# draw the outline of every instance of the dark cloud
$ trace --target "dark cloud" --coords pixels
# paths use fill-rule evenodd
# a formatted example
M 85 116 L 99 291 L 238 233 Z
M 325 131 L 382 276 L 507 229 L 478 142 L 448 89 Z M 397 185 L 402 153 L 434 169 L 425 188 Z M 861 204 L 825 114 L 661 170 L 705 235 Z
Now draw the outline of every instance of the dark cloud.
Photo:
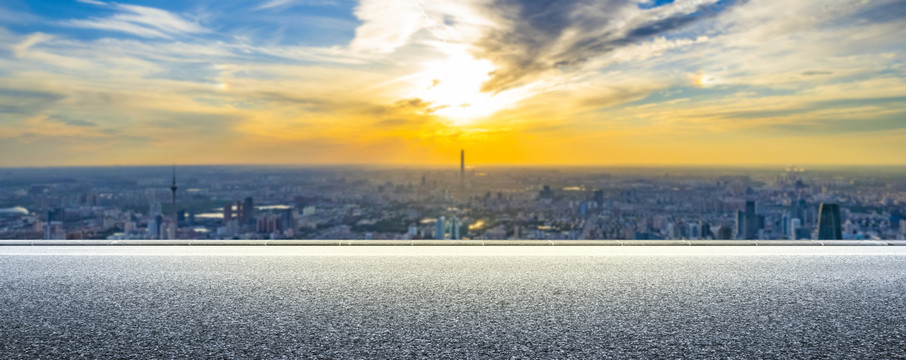
M 804 76 L 812 76 L 825 75 L 829 75 L 833 74 L 833 72 L 827 71 L 806 71 L 801 74 Z
M 779 134 L 808 135 L 847 134 L 869 132 L 875 132 L 906 129 L 906 124 L 902 120 L 906 113 L 898 113 L 872 119 L 845 117 L 827 118 L 820 121 L 812 121 L 792 123 L 776 124 L 768 125 L 760 130 L 773 135 Z
M 746 0 L 723 0 L 699 6 L 690 11 L 681 11 L 671 5 L 648 10 L 639 9 L 637 1 L 629 0 L 496 0 L 494 9 L 510 25 L 501 30 L 490 31 L 479 44 L 477 56 L 492 60 L 499 68 L 483 86 L 483 91 L 499 91 L 520 83 L 533 75 L 550 69 L 576 65 L 619 48 L 658 36 L 716 16 L 728 8 Z
M 154 114 L 155 120 L 148 121 L 147 124 L 159 129 L 178 130 L 181 136 L 216 138 L 232 132 L 233 126 L 245 119 L 242 116 L 229 114 L 187 113 L 161 111 Z
M 376 126 L 381 127 L 398 127 L 408 125 L 413 121 L 405 119 L 391 118 L 393 119 L 387 119 L 381 120 L 375 123 Z
M 326 109 L 330 109 L 333 102 L 325 99 L 301 96 L 292 93 L 282 92 L 271 91 L 267 92 L 260 92 L 248 94 L 255 98 L 269 102 L 287 105 L 293 105 L 308 109 L 317 111 Z
M 777 117 L 787 117 L 797 115 L 806 114 L 831 109 L 846 109 L 853 108 L 856 113 L 858 108 L 870 106 L 876 107 L 897 108 L 901 108 L 906 102 L 906 97 L 895 96 L 891 97 L 851 98 L 844 98 L 824 101 L 804 102 L 792 107 L 781 109 L 752 110 L 710 113 L 703 113 L 698 115 L 702 117 L 716 117 L 728 119 L 767 119 Z
M 655 89 L 643 88 L 634 89 L 624 88 L 616 88 L 612 89 L 609 89 L 606 94 L 596 95 L 587 98 L 582 101 L 581 104 L 592 108 L 604 108 L 629 102 L 643 99 L 649 95 Z
M 44 109 L 51 107 L 58 102 L 66 97 L 62 95 L 48 92 L 34 91 L 0 88 L 0 114 L 8 114 L 26 117 L 38 114 Z
M 69 125 L 73 126 L 86 127 L 94 127 L 98 125 L 93 122 L 85 120 L 79 119 L 74 119 L 63 116 L 52 116 L 47 119 L 49 120 Z

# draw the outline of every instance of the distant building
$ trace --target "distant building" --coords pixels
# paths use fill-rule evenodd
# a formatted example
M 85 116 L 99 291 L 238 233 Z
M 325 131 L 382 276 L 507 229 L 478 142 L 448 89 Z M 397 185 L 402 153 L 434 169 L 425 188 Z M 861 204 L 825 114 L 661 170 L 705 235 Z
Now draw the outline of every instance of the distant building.
M 281 216 L 282 228 L 283 231 L 290 230 L 296 231 L 296 217 L 293 208 L 282 209 L 280 215 Z
M 66 240 L 66 234 L 63 228 L 62 222 L 58 221 L 49 221 L 43 224 L 44 228 L 44 234 L 43 238 L 46 240 Z
M 743 235 L 742 239 L 752 240 L 760 238 L 759 233 L 764 227 L 765 219 L 763 215 L 756 214 L 754 201 L 746 201 L 745 210 L 742 219 Z M 739 213 L 737 213 L 737 221 L 739 221 Z
M 713 239 L 714 236 L 713 231 L 709 223 L 702 223 L 701 228 L 701 235 L 703 239 Z
M 797 240 L 799 239 L 798 234 L 799 230 L 801 227 L 801 220 L 797 218 L 790 219 L 789 232 L 787 235 L 792 240 Z
M 459 220 L 455 215 L 451 220 L 449 226 L 450 224 L 451 229 L 450 230 L 450 238 L 454 240 L 459 240 L 460 238 L 460 229 L 461 225 Z
M 229 203 L 224 206 L 223 211 L 223 223 L 226 227 L 233 218 L 233 207 L 232 203 Z
M 791 215 L 788 213 L 786 213 L 781 216 L 780 225 L 781 233 L 780 231 L 780 236 L 789 238 L 789 237 L 791 233 L 790 229 L 791 221 Z
M 162 215 L 158 214 L 151 217 L 148 222 L 148 227 L 147 231 L 150 239 L 160 239 L 165 235 L 160 231 L 163 226 L 163 219 Z
M 245 197 L 242 207 L 242 217 L 241 222 L 243 222 L 243 225 L 253 223 L 255 216 L 255 209 L 254 202 L 252 197 Z
M 316 214 L 316 207 L 314 206 L 307 206 L 303 208 L 302 216 L 311 216 Z
M 554 195 L 553 190 L 551 190 L 550 186 L 546 185 L 544 185 L 542 190 L 539 193 L 538 197 L 542 200 L 548 200 L 553 199 Z
M 818 226 L 818 240 L 842 240 L 842 227 L 839 207 L 838 204 L 828 203 L 821 203 L 819 207 Z
M 717 232 L 717 238 L 721 240 L 728 240 L 732 239 L 733 235 L 733 230 L 731 227 L 727 226 L 720 226 Z
M 597 205 L 598 208 L 603 207 L 604 200 L 603 191 L 601 190 L 596 190 L 595 192 L 594 190 L 594 195 L 593 199 L 594 201 Z
M 445 236 L 445 217 L 441 216 L 437 218 L 435 234 L 435 239 L 440 240 L 444 240 Z
M 271 234 L 278 233 L 282 233 L 284 229 L 284 220 L 281 214 L 266 213 L 268 214 L 263 214 L 257 218 L 256 223 L 257 232 L 262 233 Z

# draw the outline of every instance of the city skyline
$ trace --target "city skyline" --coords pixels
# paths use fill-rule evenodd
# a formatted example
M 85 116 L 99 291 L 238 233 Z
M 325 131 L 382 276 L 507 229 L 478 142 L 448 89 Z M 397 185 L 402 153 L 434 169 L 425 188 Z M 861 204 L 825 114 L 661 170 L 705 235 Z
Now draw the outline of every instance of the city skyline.
M 431 166 L 454 163 L 457 150 L 470 152 L 469 166 L 641 166 L 906 165 L 906 62 L 906 6 L 896 1 L 663 1 L 565 1 L 550 3 L 516 0 L 423 1 L 349 0 L 323 1 L 266 0 L 256 1 L 12 1 L 0 5 L 0 140 L 0 167 L 241 164 L 357 164 Z

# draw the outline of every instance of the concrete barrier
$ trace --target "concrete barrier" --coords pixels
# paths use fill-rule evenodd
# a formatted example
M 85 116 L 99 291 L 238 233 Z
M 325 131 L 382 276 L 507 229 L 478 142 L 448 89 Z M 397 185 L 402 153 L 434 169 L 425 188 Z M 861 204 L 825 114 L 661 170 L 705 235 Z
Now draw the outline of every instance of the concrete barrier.
M 808 240 L 751 240 L 758 246 L 820 246 L 823 244 Z
M 0 240 L 0 246 L 906 246 L 906 241 L 902 240 Z

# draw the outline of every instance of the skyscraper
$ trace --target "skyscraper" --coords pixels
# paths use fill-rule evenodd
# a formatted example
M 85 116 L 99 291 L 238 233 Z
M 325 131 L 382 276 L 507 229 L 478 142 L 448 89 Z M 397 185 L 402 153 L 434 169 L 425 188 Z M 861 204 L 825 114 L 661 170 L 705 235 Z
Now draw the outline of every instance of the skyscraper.
M 444 240 L 445 236 L 445 220 L 444 216 L 440 216 L 437 220 L 436 224 L 436 228 L 435 237 L 438 240 Z
M 838 240 L 842 239 L 842 222 L 840 216 L 840 212 L 838 204 L 830 203 L 821 203 L 819 207 L 818 226 L 818 240 Z
M 233 204 L 230 202 L 225 205 L 223 209 L 223 225 L 225 226 L 229 224 L 233 217 Z
M 756 214 L 754 201 L 747 201 L 745 207 L 745 211 L 742 223 L 743 225 L 743 235 L 742 239 L 752 240 L 754 239 L 758 239 L 759 230 L 763 229 L 765 220 L 763 215 Z
M 450 223 L 451 229 L 450 234 L 450 238 L 454 240 L 459 240 L 460 238 L 460 227 L 461 225 L 458 218 L 455 216 L 451 219 Z
M 242 209 L 242 215 L 244 220 L 247 224 L 251 224 L 254 220 L 255 215 L 255 211 L 254 202 L 252 197 L 246 197 L 243 204 Z
M 464 150 L 465 149 L 461 150 L 461 165 L 460 169 L 461 181 L 461 185 L 464 186 L 465 184 L 464 162 Z
M 789 234 L 788 235 L 790 240 L 798 240 L 799 238 L 798 234 L 797 234 L 801 226 L 801 220 L 797 218 L 794 218 L 790 220 L 789 230 Z

